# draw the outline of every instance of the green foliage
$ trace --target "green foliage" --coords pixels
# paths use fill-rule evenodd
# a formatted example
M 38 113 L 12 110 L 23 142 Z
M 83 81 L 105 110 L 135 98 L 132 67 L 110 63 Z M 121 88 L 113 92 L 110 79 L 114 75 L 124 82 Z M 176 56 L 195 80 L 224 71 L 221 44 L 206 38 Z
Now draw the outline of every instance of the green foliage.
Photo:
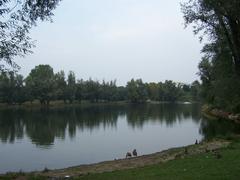
M 70 71 L 68 75 L 67 83 L 66 92 L 66 99 L 68 99 L 71 104 L 72 104 L 75 99 L 76 93 L 76 80 L 74 72 Z
M 198 81 L 195 81 L 191 84 L 190 89 L 190 93 L 193 101 L 201 101 L 200 96 L 201 98 L 201 90 L 202 86 L 201 85 Z
M 234 69 L 239 76 L 240 74 L 240 12 L 240 4 L 239 0 L 227 0 L 229 1 L 223 0 L 191 0 L 182 4 L 182 10 L 184 14 L 185 23 L 188 25 L 194 23 L 194 32 L 196 33 L 203 32 L 203 34 L 207 34 L 211 39 L 213 43 L 220 40 L 225 40 L 226 47 L 228 47 L 232 57 L 228 60 L 234 62 Z
M 151 100 L 157 101 L 161 98 L 158 97 L 160 96 L 159 89 L 159 84 L 155 83 L 151 83 L 147 84 L 147 89 L 148 95 Z
M 65 79 L 65 75 L 64 71 L 59 71 L 61 72 L 56 73 L 54 77 L 55 84 L 54 82 L 54 84 L 55 88 L 54 86 L 55 92 L 54 92 L 55 94 L 55 98 L 59 100 L 63 100 L 66 101 L 66 91 L 67 85 Z
M 25 79 L 22 76 L 12 72 L 2 73 L 0 75 L 0 102 L 11 104 L 21 104 L 27 101 L 33 102 L 35 100 L 39 100 L 42 105 L 49 105 L 50 101 L 55 100 L 60 100 L 71 104 L 78 100 L 79 104 L 83 99 L 92 102 L 102 102 L 125 101 L 129 101 L 133 103 L 143 103 L 149 100 L 156 101 L 166 101 L 170 102 L 183 101 L 198 101 L 199 89 L 200 84 L 196 81 L 191 85 L 176 83 L 172 81 L 168 81 L 156 83 L 145 83 L 140 79 L 135 80 L 133 79 L 127 83 L 126 87 L 116 85 L 116 80 L 107 82 L 105 81 L 100 82 L 90 79 L 86 81 L 76 79 L 74 72 L 70 71 L 66 80 L 64 71 L 61 71 L 54 74 L 53 68 L 48 65 L 40 65 L 35 67 Z
M 81 80 L 78 80 L 76 86 L 76 101 L 77 99 L 80 103 L 84 97 L 83 94 L 84 96 L 84 82 L 81 78 Z
M 100 89 L 101 92 L 100 99 L 107 101 L 114 101 L 118 99 L 117 94 L 117 90 L 116 81 L 112 81 L 108 82 L 103 81 Z
M 15 83 L 14 87 L 15 86 L 13 94 L 15 104 L 16 103 L 21 104 L 27 100 L 26 92 L 26 88 L 24 86 L 24 80 L 22 75 L 18 75 L 18 73 L 15 77 L 15 80 L 14 85 Z
M 6 72 L 0 74 L 0 102 L 2 102 L 10 104 L 14 104 L 18 103 L 19 104 L 23 103 L 26 99 L 25 91 L 26 93 L 26 91 L 23 84 L 23 76 L 16 74 L 16 75 L 12 72 Z
M 199 74 L 202 81 L 202 85 L 200 93 L 206 102 L 211 104 L 226 111 L 238 113 L 240 112 L 240 84 L 239 80 L 240 74 L 240 7 L 240 1 L 236 0 L 228 0 L 230 1 L 218 0 L 214 1 L 210 0 L 190 0 L 189 2 L 182 4 L 182 8 L 186 25 L 194 24 L 194 32 L 196 33 L 203 32 L 203 35 L 208 35 L 211 42 L 205 45 L 202 51 L 204 55 L 199 65 Z
M 206 55 L 202 59 L 202 60 L 199 64 L 199 70 L 200 70 L 199 74 L 201 78 L 202 82 L 202 95 L 207 103 L 211 104 L 218 108 L 228 111 L 237 113 L 240 112 L 240 87 L 239 76 L 234 67 L 234 62 L 230 60 L 232 60 L 232 56 L 227 44 L 225 40 L 218 40 L 214 43 L 205 46 L 203 51 Z
M 190 85 L 186 84 L 177 83 L 168 80 L 163 83 L 162 82 L 156 83 L 151 83 L 147 84 L 149 99 L 156 101 L 176 102 L 177 101 L 200 101 L 199 94 L 200 89 L 200 85 L 198 81 L 192 82 L 194 83 Z M 195 83 L 198 83 L 198 86 L 195 85 Z
M 52 12 L 56 7 L 60 0 L 17 0 L 0 0 L 0 43 L 0 59 L 1 63 L 0 66 L 0 70 L 8 70 L 8 66 L 15 68 L 20 68 L 12 59 L 16 56 L 23 56 L 26 54 L 31 53 L 31 49 L 34 45 L 29 36 L 29 32 L 32 27 L 35 26 L 38 20 L 51 20 Z
M 98 81 L 94 81 L 91 79 L 90 79 L 86 81 L 85 84 L 85 90 L 84 95 L 85 93 L 85 98 L 91 101 L 92 102 L 98 102 L 100 93 L 100 85 Z
M 163 83 L 162 86 L 164 95 L 163 99 L 164 97 L 164 101 L 168 101 L 173 102 L 177 101 L 178 97 L 179 97 L 181 92 L 180 91 L 180 87 L 177 87 L 176 83 L 175 83 L 171 81 L 165 81 L 164 85 Z
M 136 80 L 133 79 L 127 83 L 128 97 L 129 98 L 131 102 L 136 103 L 141 103 L 146 101 L 148 96 L 147 91 L 146 85 L 143 83 L 141 79 L 138 79 Z
M 54 76 L 53 69 L 48 65 L 38 65 L 40 66 L 36 66 L 30 73 L 26 79 L 26 87 L 32 92 L 29 94 L 33 95 L 34 98 L 39 100 L 41 103 L 42 104 L 49 104 L 50 100 L 53 100 L 54 98 Z

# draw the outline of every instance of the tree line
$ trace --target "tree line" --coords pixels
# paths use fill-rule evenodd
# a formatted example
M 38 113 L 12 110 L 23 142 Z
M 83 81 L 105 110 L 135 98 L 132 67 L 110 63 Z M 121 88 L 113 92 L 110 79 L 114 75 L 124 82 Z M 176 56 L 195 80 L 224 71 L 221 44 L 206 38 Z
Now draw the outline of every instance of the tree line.
M 107 82 L 103 80 L 102 82 L 90 79 L 86 80 L 81 79 L 77 80 L 74 72 L 71 70 L 65 78 L 65 71 L 54 73 L 53 68 L 48 65 L 39 65 L 32 69 L 26 78 L 19 74 L 12 72 L 1 72 L 0 77 L 0 102 L 10 104 L 21 104 L 25 102 L 32 102 L 37 99 L 42 105 L 49 105 L 50 101 L 60 100 L 71 104 L 75 102 L 81 103 L 84 100 L 92 102 L 103 102 L 126 101 L 134 103 L 143 103 L 150 100 L 155 101 L 165 101 L 169 102 L 184 101 L 199 101 L 200 88 L 200 84 L 197 80 L 191 84 L 178 83 L 168 80 L 164 82 L 154 83 L 145 83 L 140 79 L 135 80 L 133 79 L 128 82 L 126 86 L 116 86 L 116 80 Z
M 202 83 L 201 90 L 196 93 L 195 86 L 199 88 L 199 83 L 195 82 L 194 87 L 188 85 L 184 87 L 179 88 L 177 83 L 174 85 L 178 91 L 177 98 L 168 93 L 167 89 L 169 84 L 174 84 L 174 82 L 156 83 L 148 84 L 146 88 L 146 83 L 143 83 L 139 80 L 130 81 L 129 85 L 129 89 L 125 87 L 114 87 L 123 95 L 124 99 L 129 99 L 134 102 L 142 102 L 149 98 L 156 100 L 170 100 L 182 99 L 200 98 L 194 94 L 200 94 L 206 103 L 212 104 L 215 107 L 234 112 L 240 112 L 240 80 L 239 82 L 240 71 L 240 0 L 190 0 L 182 4 L 182 10 L 186 26 L 193 25 L 195 35 L 200 32 L 200 41 L 206 35 L 209 41 L 202 50 L 204 55 L 199 65 L 199 73 Z M 37 24 L 38 20 L 51 20 L 52 15 L 60 0 L 34 0 L 36 1 L 27 0 L 23 1 L 5 0 L 0 2 L 0 14 L 2 18 L 0 30 L 1 35 L 0 38 L 0 70 L 8 70 L 7 65 L 15 69 L 18 67 L 13 58 L 17 56 L 23 56 L 26 54 L 31 53 L 31 49 L 34 45 L 29 36 L 30 29 Z M 100 91 L 104 83 L 100 83 L 95 81 L 90 80 L 82 82 L 85 88 L 78 95 L 77 90 L 80 91 L 78 85 L 82 84 L 77 81 L 74 86 L 70 83 L 61 79 L 55 80 L 53 84 L 41 89 L 41 82 L 37 87 L 36 83 L 31 85 L 31 78 L 25 79 L 20 75 L 9 72 L 1 75 L 1 102 L 14 103 L 20 103 L 37 99 L 46 104 L 55 99 L 62 99 L 71 101 L 78 99 L 89 99 L 97 101 L 102 99 Z M 92 84 L 92 89 L 97 87 L 98 91 L 93 93 L 87 92 L 86 84 Z M 142 87 L 142 83 L 146 90 L 134 90 L 135 86 Z M 121 99 L 115 92 L 115 97 L 110 99 Z M 56 90 L 59 84 L 55 85 L 57 81 L 62 87 Z M 183 90 L 188 90 L 190 86 L 192 94 Z M 60 72 L 58 77 L 65 73 Z M 50 91 L 46 88 L 55 89 Z
M 182 4 L 182 9 L 186 25 L 193 25 L 195 33 L 201 33 L 200 39 L 207 35 L 209 42 L 205 44 L 202 50 L 203 56 L 201 61 L 199 64 L 199 74 L 202 81 L 202 96 L 205 102 L 216 108 L 222 109 L 226 111 L 238 113 L 240 112 L 240 39 L 240 0 L 191 0 L 186 3 Z

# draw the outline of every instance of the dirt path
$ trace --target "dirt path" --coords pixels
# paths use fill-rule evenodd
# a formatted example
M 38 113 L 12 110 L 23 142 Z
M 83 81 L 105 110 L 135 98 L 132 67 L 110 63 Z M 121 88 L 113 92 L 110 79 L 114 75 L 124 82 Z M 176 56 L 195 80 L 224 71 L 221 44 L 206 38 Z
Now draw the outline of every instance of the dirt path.
M 196 145 L 186 146 L 188 147 L 175 148 L 160 152 L 148 155 L 145 155 L 134 158 L 116 160 L 112 161 L 107 161 L 95 164 L 86 165 L 82 165 L 58 170 L 52 170 L 48 172 L 41 172 L 35 173 L 42 176 L 46 176 L 52 178 L 61 178 L 69 176 L 69 177 L 73 177 L 80 176 L 91 173 L 96 173 L 109 172 L 117 170 L 121 170 L 134 168 L 141 167 L 148 165 L 159 164 L 157 163 L 162 163 L 179 158 L 182 158 L 186 156 L 203 153 L 203 152 L 216 150 L 224 147 L 228 146 L 230 142 L 221 140 L 213 140 L 215 141 L 208 142 L 204 142 L 200 144 Z

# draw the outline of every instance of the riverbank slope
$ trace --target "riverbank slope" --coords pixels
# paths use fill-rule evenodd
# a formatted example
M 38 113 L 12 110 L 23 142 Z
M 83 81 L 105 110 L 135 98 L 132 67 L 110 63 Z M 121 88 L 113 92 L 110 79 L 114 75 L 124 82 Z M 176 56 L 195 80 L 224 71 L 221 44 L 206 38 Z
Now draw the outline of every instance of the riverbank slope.
M 202 105 L 202 111 L 203 115 L 211 119 L 211 118 L 222 119 L 230 120 L 235 122 L 236 123 L 240 123 L 240 115 L 239 113 L 235 114 L 233 113 L 227 112 L 223 110 L 212 107 L 208 105 L 204 105 L 203 107 Z

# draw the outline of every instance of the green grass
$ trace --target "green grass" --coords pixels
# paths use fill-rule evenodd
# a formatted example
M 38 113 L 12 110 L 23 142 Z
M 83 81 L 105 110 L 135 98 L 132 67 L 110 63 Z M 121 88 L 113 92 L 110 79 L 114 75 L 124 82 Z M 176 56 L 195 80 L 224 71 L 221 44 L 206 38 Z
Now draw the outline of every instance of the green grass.
M 40 176 L 36 176 L 33 174 L 16 173 L 8 173 L 10 174 L 6 174 L 5 176 L 0 177 L 0 180 L 14 180 L 16 179 L 19 180 L 17 179 L 22 180 L 45 180 L 48 178 Z
M 199 179 L 210 180 L 216 179 L 223 180 L 240 180 L 240 142 L 236 142 L 229 147 L 225 149 L 220 150 L 220 154 L 222 155 L 222 158 L 218 159 L 211 153 L 206 153 L 181 159 L 171 161 L 167 163 L 150 166 L 136 169 L 120 171 L 110 172 L 112 173 L 92 174 L 75 179 L 84 180 L 107 180 L 109 179 L 120 180 L 124 179 L 129 180 L 137 179 L 140 180 L 153 180 L 157 179 L 166 180 L 177 179 L 190 180 L 194 179 L 195 180 Z

